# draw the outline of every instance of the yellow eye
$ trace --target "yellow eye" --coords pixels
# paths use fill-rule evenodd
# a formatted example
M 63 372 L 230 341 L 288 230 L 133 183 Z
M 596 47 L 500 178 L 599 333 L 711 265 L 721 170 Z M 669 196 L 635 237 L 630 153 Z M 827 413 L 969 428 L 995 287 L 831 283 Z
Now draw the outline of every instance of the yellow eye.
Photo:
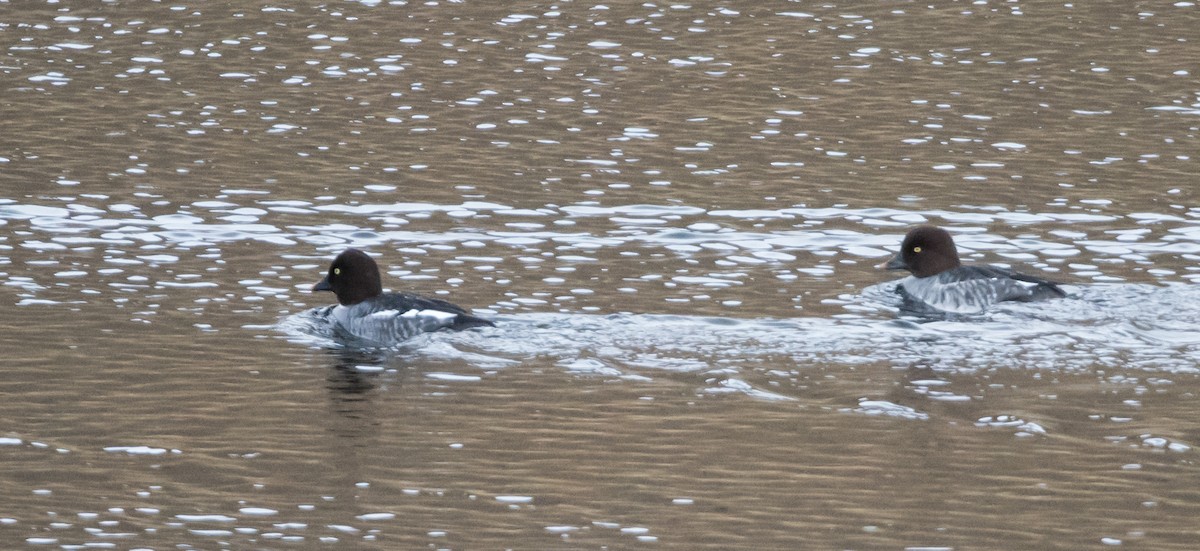
M 922 252 L 922 248 L 918 246 L 913 248 L 913 252 L 918 253 Z
M 334 275 L 340 275 L 340 268 L 334 268 L 334 272 L 333 270 Z

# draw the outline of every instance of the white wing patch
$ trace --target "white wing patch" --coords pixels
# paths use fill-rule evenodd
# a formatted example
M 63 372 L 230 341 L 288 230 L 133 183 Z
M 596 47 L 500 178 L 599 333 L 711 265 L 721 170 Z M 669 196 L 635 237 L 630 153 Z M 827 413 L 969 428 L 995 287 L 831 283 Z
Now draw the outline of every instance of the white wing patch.
M 399 314 L 398 310 L 391 309 L 389 310 L 383 310 L 369 314 L 366 318 L 386 319 L 394 317 Z
M 400 315 L 401 317 L 410 318 L 426 318 L 438 321 L 439 322 L 448 322 L 453 320 L 458 314 L 436 310 L 428 309 L 422 310 L 412 309 Z
M 431 310 L 427 309 L 418 313 L 418 316 L 425 316 L 433 318 L 443 322 L 449 322 L 455 319 L 458 314 L 436 310 Z

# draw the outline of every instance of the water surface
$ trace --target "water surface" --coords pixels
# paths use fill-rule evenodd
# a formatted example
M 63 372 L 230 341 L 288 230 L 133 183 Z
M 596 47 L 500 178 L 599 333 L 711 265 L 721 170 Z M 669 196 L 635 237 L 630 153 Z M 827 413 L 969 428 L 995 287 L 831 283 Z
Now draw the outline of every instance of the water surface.
M 355 2 L 302 6 L 58 2 L 0 10 L 3 131 L 0 148 L 0 295 L 4 300 L 0 416 L 0 539 L 7 547 L 212 548 L 729 548 L 1192 549 L 1200 500 L 1196 487 L 1200 227 L 1195 178 L 1200 107 L 1194 62 L 1200 15 L 1192 1 L 1123 6 L 1034 2 L 902 4 L 553 4 L 510 7 L 439 2 Z M 333 299 L 308 292 L 336 253 L 349 245 L 378 253 L 387 287 L 447 298 L 499 323 L 495 329 L 425 336 L 394 350 L 353 350 L 327 339 L 304 313 Z M 967 261 L 1001 264 L 1065 283 L 1073 296 L 1055 303 L 1008 305 L 963 319 L 922 319 L 898 313 L 888 274 L 874 269 L 919 222 L 949 227 Z

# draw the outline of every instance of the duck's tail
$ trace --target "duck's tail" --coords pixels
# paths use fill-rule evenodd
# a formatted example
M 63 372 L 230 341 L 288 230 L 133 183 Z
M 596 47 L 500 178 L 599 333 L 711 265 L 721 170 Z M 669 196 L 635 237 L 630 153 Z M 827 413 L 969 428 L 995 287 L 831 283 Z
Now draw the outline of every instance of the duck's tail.
M 496 325 L 491 321 L 467 314 L 458 314 L 454 321 L 449 327 L 449 329 L 457 331 L 479 327 L 493 327 Z

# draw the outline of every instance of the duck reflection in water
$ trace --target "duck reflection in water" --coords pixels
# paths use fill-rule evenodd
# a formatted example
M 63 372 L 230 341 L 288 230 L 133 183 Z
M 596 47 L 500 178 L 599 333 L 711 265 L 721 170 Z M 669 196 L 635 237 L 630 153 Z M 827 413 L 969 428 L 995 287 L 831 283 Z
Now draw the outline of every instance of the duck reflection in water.
M 336 439 L 338 447 L 361 448 L 371 448 L 378 438 L 384 424 L 380 408 L 387 406 L 379 399 L 387 394 L 380 391 L 387 386 L 401 386 L 406 369 L 386 369 L 393 356 L 382 352 L 347 348 L 326 349 L 329 356 L 326 384 L 329 411 L 333 415 L 325 415 L 329 430 Z
M 334 348 L 327 350 L 331 357 L 329 375 L 327 379 L 329 389 L 343 401 L 360 401 L 366 399 L 365 395 L 380 387 L 384 381 L 390 384 L 399 384 L 406 370 L 402 369 L 390 369 L 386 367 L 395 360 L 396 356 L 388 351 L 356 348 Z

